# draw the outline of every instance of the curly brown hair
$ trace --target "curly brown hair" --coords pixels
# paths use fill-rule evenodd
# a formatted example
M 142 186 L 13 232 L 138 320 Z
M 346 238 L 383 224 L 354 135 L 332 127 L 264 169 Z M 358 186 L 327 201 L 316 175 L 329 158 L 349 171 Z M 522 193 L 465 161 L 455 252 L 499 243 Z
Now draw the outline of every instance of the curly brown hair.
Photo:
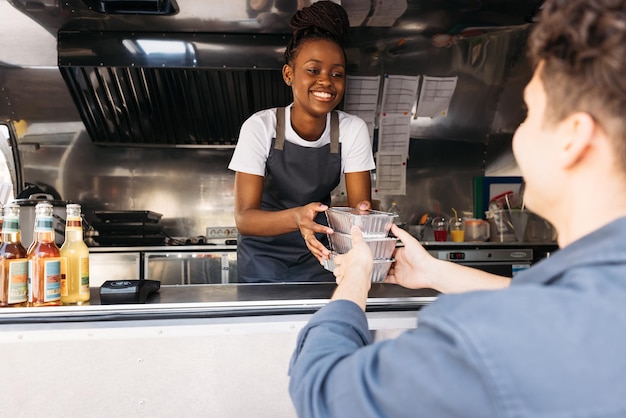
M 284 57 L 286 64 L 290 64 L 297 54 L 299 46 L 305 41 L 316 39 L 327 39 L 336 43 L 343 49 L 346 41 L 349 29 L 349 20 L 346 11 L 339 5 L 330 1 L 323 0 L 314 3 L 297 11 L 290 21 L 290 27 L 294 32 L 285 50 Z
M 551 125 L 563 119 L 573 112 L 580 111 L 590 114 L 610 137 L 616 139 L 615 144 L 621 160 L 626 162 L 626 0 L 548 0 L 544 5 L 539 21 L 531 33 L 529 41 L 529 53 L 535 67 L 541 62 L 543 66 L 540 76 L 546 93 L 548 106 L 543 120 Z

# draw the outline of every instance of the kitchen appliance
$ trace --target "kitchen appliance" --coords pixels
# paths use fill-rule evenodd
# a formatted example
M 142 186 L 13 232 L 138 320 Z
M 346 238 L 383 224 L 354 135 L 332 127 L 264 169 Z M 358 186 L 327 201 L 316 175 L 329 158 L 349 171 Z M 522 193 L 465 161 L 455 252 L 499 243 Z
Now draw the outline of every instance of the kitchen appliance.
M 100 220 L 93 223 L 93 227 L 98 231 L 98 235 L 93 236 L 94 241 L 103 246 L 126 246 L 149 245 L 164 245 L 166 236 L 161 225 L 158 224 L 163 214 L 150 211 L 142 210 L 127 211 L 94 211 L 94 215 Z
M 476 268 L 491 273 L 508 277 L 512 277 L 519 272 L 529 268 L 532 264 L 534 260 L 533 249 L 529 248 L 464 248 L 460 246 L 456 248 L 440 249 L 429 249 L 429 253 L 436 258 L 449 261 Z
M 25 248 L 29 247 L 33 240 L 34 235 L 35 215 L 35 208 L 37 203 L 46 202 L 51 204 L 53 208 L 53 228 L 55 231 L 55 242 L 59 247 L 63 244 L 65 237 L 65 229 L 66 205 L 72 202 L 56 199 L 50 194 L 41 193 L 31 194 L 28 198 L 15 199 L 14 202 L 20 206 L 20 216 L 19 218 L 22 244 Z

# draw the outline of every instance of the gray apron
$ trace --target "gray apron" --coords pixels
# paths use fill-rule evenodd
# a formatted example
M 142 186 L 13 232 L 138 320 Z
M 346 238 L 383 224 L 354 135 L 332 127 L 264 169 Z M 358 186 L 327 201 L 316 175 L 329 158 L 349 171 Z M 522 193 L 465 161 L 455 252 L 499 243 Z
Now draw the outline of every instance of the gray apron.
M 341 172 L 341 157 L 338 116 L 336 112 L 331 112 L 331 143 L 319 148 L 308 148 L 285 141 L 285 108 L 278 108 L 276 112 L 276 136 L 273 140 L 267 162 L 261 206 L 263 210 L 276 211 L 305 205 L 312 202 L 321 202 L 330 206 L 332 190 L 339 184 Z M 237 246 L 237 269 L 240 282 L 292 282 L 335 281 L 333 274 L 325 269 L 308 249 L 299 230 L 289 233 L 270 237 L 248 236 L 239 234 Z M 314 219 L 317 223 L 327 225 L 326 215 L 322 212 Z M 327 235 L 316 233 L 317 239 L 328 247 Z

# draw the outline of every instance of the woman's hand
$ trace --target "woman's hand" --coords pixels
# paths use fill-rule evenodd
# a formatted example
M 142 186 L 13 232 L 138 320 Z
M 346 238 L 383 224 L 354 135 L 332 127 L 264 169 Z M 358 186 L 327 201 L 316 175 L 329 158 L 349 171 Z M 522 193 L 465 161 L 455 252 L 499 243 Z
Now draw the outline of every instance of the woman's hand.
M 354 208 L 356 209 L 364 212 L 368 212 L 371 208 L 371 202 L 367 200 L 357 203 L 356 206 Z
M 294 218 L 307 247 L 311 252 L 320 262 L 329 259 L 330 255 L 330 250 L 323 245 L 316 237 L 314 233 L 332 234 L 333 230 L 326 226 L 316 223 L 314 220 L 318 213 L 326 211 L 328 206 L 318 202 L 314 202 L 298 208 L 295 212 Z

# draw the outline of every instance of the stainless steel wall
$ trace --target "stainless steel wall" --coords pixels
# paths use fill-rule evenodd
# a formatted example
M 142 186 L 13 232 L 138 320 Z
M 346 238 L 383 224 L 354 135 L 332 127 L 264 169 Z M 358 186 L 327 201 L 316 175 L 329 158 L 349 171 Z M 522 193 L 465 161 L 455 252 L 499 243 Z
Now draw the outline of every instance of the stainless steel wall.
M 258 40 L 266 34 L 273 38 L 286 32 L 284 24 L 270 30 L 251 18 L 241 20 L 234 15 L 211 21 L 211 10 L 194 1 L 179 1 L 180 13 L 175 16 L 114 16 L 95 13 L 79 1 L 45 3 L 45 7 L 37 9 L 20 0 L 10 0 L 26 20 L 13 24 L 14 17 L 0 25 L 0 37 L 11 41 L 0 54 L 0 123 L 8 123 L 14 142 L 1 146 L 4 155 L 14 155 L 17 163 L 13 175 L 17 193 L 28 183 L 47 185 L 57 190 L 62 198 L 82 204 L 87 214 L 91 210 L 151 210 L 164 214 L 162 221 L 169 235 L 183 237 L 203 235 L 206 226 L 230 226 L 234 224 L 232 213 L 234 175 L 226 168 L 233 150 L 227 147 L 166 147 L 102 146 L 89 136 L 74 101 L 54 59 L 57 30 L 90 32 L 106 39 L 134 28 L 153 31 L 160 30 L 169 38 L 183 36 L 195 45 L 200 63 L 207 62 L 213 71 L 218 64 L 211 48 L 203 48 L 200 35 L 193 40 L 195 32 L 239 34 L 252 32 Z M 529 0 L 474 2 L 466 7 L 416 0 L 408 2 L 408 10 L 392 28 L 356 28 L 348 53 L 349 73 L 356 75 L 412 75 L 459 76 L 458 83 L 447 116 L 428 120 L 412 119 L 409 158 L 407 162 L 406 196 L 373 195 L 385 210 L 396 200 L 407 222 L 414 222 L 425 212 L 433 212 L 437 206 L 447 216 L 453 207 L 458 211 L 472 211 L 472 178 L 481 175 L 520 175 L 510 150 L 513 132 L 523 118 L 522 89 L 532 73 L 523 52 L 530 25 L 525 16 L 535 1 Z M 283 52 L 279 49 L 258 48 L 253 43 L 239 46 L 249 54 L 229 55 L 229 63 L 268 62 L 279 72 L 276 59 Z M 0 0 L 1 20 L 12 9 L 6 0 Z M 93 65 L 99 65 L 98 58 L 117 60 L 119 56 L 100 56 L 93 51 Z M 74 49 L 63 49 L 63 59 L 68 62 Z M 81 51 L 81 56 L 90 57 L 89 43 Z M 20 48 L 21 36 L 27 48 Z M 245 11 L 243 0 L 236 3 Z
M 26 134 L 18 140 L 25 182 L 54 188 L 64 200 L 70 200 L 81 204 L 85 213 L 95 210 L 150 210 L 164 214 L 161 221 L 170 235 L 181 237 L 204 235 L 206 226 L 233 226 L 233 194 L 234 174 L 226 169 L 233 149 L 212 149 L 101 147 L 94 145 L 80 122 L 69 123 L 37 124 L 28 127 Z
M 63 199 L 81 203 L 87 215 L 92 210 L 151 210 L 164 214 L 162 222 L 170 236 L 189 237 L 204 235 L 206 226 L 233 226 L 234 175 L 227 167 L 233 149 L 100 147 L 92 143 L 81 122 L 30 124 L 18 141 L 25 182 L 53 187 Z M 375 191 L 373 197 L 380 200 L 381 209 L 387 209 L 395 199 L 407 222 L 415 223 L 423 212 L 434 212 L 437 206 L 448 216 L 452 215 L 452 209 L 472 211 L 472 181 L 474 176 L 484 175 L 491 166 L 503 175 L 517 174 L 510 152 L 510 141 L 506 138 L 493 138 L 491 144 L 459 140 L 414 139 L 410 140 L 410 156 L 407 167 L 407 195 L 379 195 Z M 499 159 L 490 165 L 487 163 L 489 146 L 495 147 L 498 140 L 504 149 Z M 335 203 L 343 204 L 339 197 L 335 196 Z
M 233 148 L 165 148 L 107 147 L 94 144 L 75 110 L 57 68 L 0 72 L 4 85 L 15 91 L 18 85 L 28 85 L 29 93 L 15 100 L 18 112 L 25 118 L 20 123 L 9 122 L 17 140 L 23 184 L 32 183 L 51 186 L 58 191 L 62 198 L 82 204 L 85 210 L 150 210 L 164 214 L 162 221 L 170 235 L 184 237 L 203 235 L 207 226 L 234 226 L 232 212 L 234 175 L 227 168 Z M 481 175 L 518 175 L 510 148 L 511 133 L 485 135 L 484 141 L 462 138 L 411 138 L 407 172 L 407 194 L 400 196 L 380 195 L 374 192 L 374 198 L 380 200 L 381 209 L 387 209 L 395 199 L 408 222 L 415 222 L 423 212 L 433 212 L 438 204 L 444 214 L 451 215 L 453 206 L 458 211 L 472 211 L 472 178 Z M 40 91 L 41 101 L 33 100 Z

